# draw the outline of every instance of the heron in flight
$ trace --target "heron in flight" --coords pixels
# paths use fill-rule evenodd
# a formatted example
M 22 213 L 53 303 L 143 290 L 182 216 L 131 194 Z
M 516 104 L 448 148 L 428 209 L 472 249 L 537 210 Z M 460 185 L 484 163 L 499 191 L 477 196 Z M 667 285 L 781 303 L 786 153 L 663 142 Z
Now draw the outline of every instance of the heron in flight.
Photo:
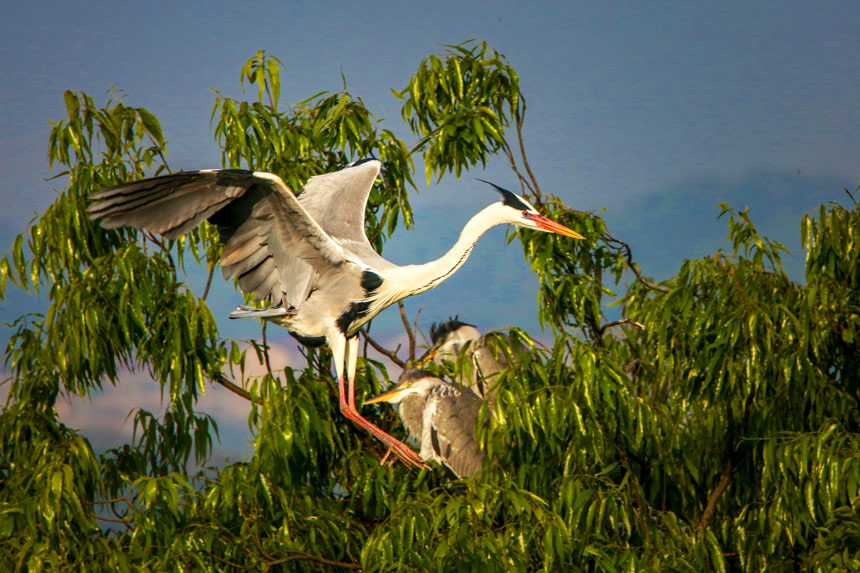
M 460 389 L 425 370 L 411 369 L 404 372 L 397 385 L 391 390 L 364 402 L 365 405 L 384 402 L 398 405 L 398 412 L 409 434 L 420 443 L 420 457 L 425 461 L 434 460 L 445 466 L 457 477 L 470 477 L 480 471 L 484 456 L 475 439 L 476 424 L 482 400 L 468 389 Z
M 407 464 L 422 465 L 414 451 L 361 416 L 355 406 L 354 381 L 358 355 L 359 329 L 385 308 L 409 296 L 429 290 L 448 278 L 465 262 L 480 236 L 495 225 L 506 223 L 580 239 L 582 235 L 539 214 L 526 200 L 511 192 L 494 185 L 502 200 L 486 207 L 469 220 L 452 248 L 439 259 L 420 265 L 399 266 L 382 258 L 372 247 L 365 234 L 365 209 L 368 197 L 383 164 L 375 158 L 355 162 L 338 171 L 310 178 L 302 191 L 294 194 L 277 174 L 239 170 L 210 170 L 183 172 L 128 183 L 94 193 L 87 212 L 107 229 L 128 226 L 148 230 L 174 240 L 206 220 L 218 228 L 224 247 L 220 262 L 225 280 L 237 279 L 241 290 L 271 305 L 263 309 L 239 308 L 231 317 L 258 317 L 289 329 L 303 344 L 329 344 L 337 373 L 340 408 L 346 417 L 378 438 Z

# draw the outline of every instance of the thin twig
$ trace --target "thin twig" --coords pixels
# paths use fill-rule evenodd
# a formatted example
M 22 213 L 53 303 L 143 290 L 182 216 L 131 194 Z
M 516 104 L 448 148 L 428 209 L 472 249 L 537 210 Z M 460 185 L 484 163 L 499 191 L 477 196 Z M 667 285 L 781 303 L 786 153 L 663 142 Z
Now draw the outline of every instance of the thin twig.
M 648 328 L 643 324 L 628 318 L 624 318 L 619 320 L 613 321 L 605 324 L 600 327 L 600 332 L 602 333 L 607 329 L 616 326 L 626 324 L 632 325 L 637 327 L 647 332 Z
M 524 145 L 524 141 L 522 133 L 522 128 L 523 120 L 517 109 L 516 114 L 517 121 L 516 122 L 517 135 L 523 164 L 534 186 L 535 201 L 539 206 L 542 202 L 542 195 L 536 178 L 532 170 L 528 161 Z M 524 96 L 520 95 L 520 99 Z
M 631 248 L 627 243 L 615 238 L 607 232 L 604 232 L 604 236 L 608 242 L 617 244 L 624 253 L 625 258 L 628 263 L 628 267 L 633 271 L 640 283 L 653 290 L 666 293 L 670 292 L 670 289 L 666 287 L 652 283 L 643 277 L 639 269 L 637 264 L 633 261 Z
M 161 159 L 163 165 L 168 173 L 173 173 L 168 164 L 162 148 L 154 139 L 151 134 L 147 134 L 151 142 L 156 149 L 158 154 Z
M 402 301 L 398 301 L 398 304 L 402 321 L 404 325 L 408 337 L 409 345 L 409 361 L 415 361 L 415 349 L 416 347 L 415 338 L 412 330 Z
M 247 565 L 247 566 L 232 562 L 214 553 L 204 550 L 199 550 L 198 552 L 206 555 L 230 566 L 244 571 L 249 571 L 257 567 L 257 564 Z M 246 550 L 248 549 L 246 546 Z
M 514 155 L 506 141 L 502 148 L 510 163 L 512 169 L 517 176 L 522 186 L 528 189 L 532 193 L 534 193 L 534 189 L 526 177 L 520 172 Z
M 210 265 L 210 266 L 206 283 L 205 288 L 203 294 L 201 298 L 205 301 L 207 297 L 212 283 L 215 265 Z
M 166 254 L 170 267 L 175 268 L 176 266 L 173 260 L 172 255 L 165 245 L 161 240 L 156 237 L 156 235 L 148 231 L 143 232 L 144 237 L 148 239 L 155 244 Z
M 261 399 L 254 399 L 248 391 L 234 383 L 221 373 L 219 373 L 212 377 L 211 376 L 212 381 L 222 385 L 227 389 L 249 401 L 254 401 L 258 403 L 262 403 Z
M 389 358 L 394 363 L 402 368 L 406 368 L 406 363 L 397 357 L 397 353 L 400 349 L 400 345 L 393 351 L 387 350 L 374 340 L 369 334 L 366 329 L 362 328 L 359 330 L 364 336 L 366 341 L 378 352 Z
M 418 324 L 418 319 L 424 307 L 419 307 L 418 311 L 417 311 L 412 324 L 413 332 L 419 333 L 426 343 L 427 342 L 427 338 L 421 330 Z
M 272 371 L 269 354 L 269 347 L 267 343 L 267 326 L 268 322 L 264 320 L 262 322 L 262 346 L 264 361 L 267 371 L 270 377 L 274 379 L 273 371 Z
M 633 260 L 631 247 L 626 243 L 614 237 L 605 230 L 602 237 L 609 243 L 614 243 L 618 246 L 613 247 L 623 251 L 629 267 L 634 273 L 639 282 L 648 288 L 661 292 L 668 293 L 671 289 L 651 282 L 643 277 L 637 265 Z M 561 201 L 556 199 L 553 201 L 563 208 L 573 212 L 581 212 L 570 207 Z
M 117 519 L 105 517 L 94 514 L 88 514 L 98 520 L 103 521 L 114 523 L 121 523 L 129 530 L 133 530 L 133 525 L 126 519 L 121 518 Z
M 348 569 L 361 569 L 361 565 L 354 563 L 337 561 L 299 551 L 294 551 L 294 554 L 288 557 L 267 562 L 265 563 L 268 565 L 275 565 L 284 563 L 295 560 L 307 560 L 316 562 L 331 566 Z
M 101 505 L 112 504 L 116 502 L 123 501 L 127 503 L 134 511 L 140 511 L 134 505 L 131 499 L 125 496 L 121 496 L 123 497 L 119 497 L 107 500 L 97 500 L 86 502 L 84 502 L 84 505 Z

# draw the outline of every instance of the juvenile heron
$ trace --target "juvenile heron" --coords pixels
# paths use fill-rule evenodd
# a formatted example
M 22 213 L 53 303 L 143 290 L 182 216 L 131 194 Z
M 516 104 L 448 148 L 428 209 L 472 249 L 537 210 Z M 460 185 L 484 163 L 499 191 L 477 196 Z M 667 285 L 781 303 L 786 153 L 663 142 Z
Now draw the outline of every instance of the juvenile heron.
M 520 196 L 493 185 L 503 198 L 470 218 L 453 247 L 442 257 L 426 264 L 399 266 L 384 259 L 374 251 L 365 234 L 365 209 L 368 196 L 381 168 L 381 161 L 367 158 L 334 172 L 310 178 L 301 192 L 294 194 L 276 174 L 238 170 L 214 170 L 183 172 L 128 183 L 94 193 L 87 212 L 107 229 L 128 226 L 145 229 L 174 240 L 206 220 L 217 226 L 224 247 L 220 263 L 225 279 L 237 279 L 241 290 L 271 304 L 266 309 L 239 308 L 230 317 L 258 317 L 288 328 L 303 344 L 329 344 L 338 377 L 340 409 L 350 419 L 376 436 L 406 463 L 421 465 L 418 456 L 409 448 L 359 415 L 354 402 L 354 377 L 358 354 L 358 330 L 386 307 L 406 297 L 434 288 L 463 265 L 480 236 L 495 225 L 507 223 L 582 239 L 581 235 L 543 216 Z
M 457 378 L 458 383 L 469 387 L 479 396 L 488 401 L 492 410 L 496 393 L 491 387 L 498 373 L 510 367 L 510 362 L 503 348 L 505 346 L 515 352 L 521 345 L 512 346 L 511 336 L 502 333 L 492 332 L 482 336 L 475 326 L 461 321 L 457 316 L 444 322 L 431 324 L 430 335 L 432 347 L 421 359 L 421 363 L 431 360 L 441 365 L 443 360 L 457 362 L 461 352 L 466 352 L 464 370 Z
M 424 461 L 434 460 L 442 464 L 458 477 L 470 477 L 480 471 L 484 454 L 479 448 L 475 438 L 476 425 L 482 400 L 467 389 L 461 390 L 425 370 L 413 369 L 404 372 L 397 386 L 385 393 L 365 401 L 365 405 L 384 401 L 398 406 L 398 412 L 409 434 L 420 443 L 420 456 Z

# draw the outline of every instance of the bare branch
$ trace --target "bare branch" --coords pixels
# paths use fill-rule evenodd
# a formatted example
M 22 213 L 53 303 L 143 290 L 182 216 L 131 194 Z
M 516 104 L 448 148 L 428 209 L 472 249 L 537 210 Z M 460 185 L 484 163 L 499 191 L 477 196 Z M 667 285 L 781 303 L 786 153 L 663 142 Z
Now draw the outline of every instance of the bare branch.
M 420 329 L 418 325 L 418 319 L 424 307 L 419 307 L 418 311 L 417 311 L 412 324 L 413 332 L 419 333 L 423 339 L 427 342 L 427 338 L 424 334 Z
M 398 305 L 402 321 L 404 325 L 409 341 L 409 352 L 408 357 L 409 361 L 415 361 L 415 350 L 416 346 L 414 334 L 409 323 L 404 304 L 400 301 L 398 301 Z
M 207 298 L 211 285 L 214 273 L 215 264 L 210 266 L 206 283 L 203 294 L 201 298 L 204 300 Z
M 133 530 L 133 525 L 129 520 L 121 518 L 117 518 L 117 519 L 105 517 L 94 514 L 88 514 L 98 520 L 113 523 L 121 523 L 125 526 L 127 530 Z
M 267 343 L 267 321 L 263 320 L 262 323 L 262 346 L 264 361 L 267 371 L 270 377 L 274 378 L 271 366 L 269 354 L 269 347 Z
M 670 292 L 670 289 L 666 287 L 652 283 L 643 277 L 639 269 L 637 264 L 633 261 L 631 248 L 627 243 L 615 238 L 607 232 L 604 232 L 604 238 L 610 243 L 615 243 L 619 249 L 623 251 L 629 267 L 634 273 L 641 284 L 653 290 L 666 293 Z
M 726 460 L 726 465 L 719 481 L 709 496 L 706 507 L 702 514 L 697 522 L 697 527 L 702 530 L 708 528 L 714 517 L 716 510 L 716 506 L 720 498 L 726 491 L 730 483 L 732 474 L 734 469 L 731 456 Z
M 121 501 L 125 502 L 135 511 L 140 511 L 134 505 L 131 499 L 125 496 L 115 498 L 106 500 L 97 500 L 85 502 L 84 501 L 83 505 L 99 505 L 112 504 Z
M 536 193 L 532 185 L 529 181 L 520 171 L 517 165 L 516 160 L 507 142 L 504 142 L 503 150 L 509 161 L 512 169 L 517 176 L 523 186 L 533 193 Z
M 607 329 L 616 326 L 626 324 L 632 325 L 637 327 L 647 332 L 648 328 L 643 324 L 628 318 L 624 318 L 619 320 L 613 321 L 605 324 L 600 327 L 600 332 L 603 333 Z
M 524 145 L 524 140 L 522 132 L 523 119 L 520 114 L 519 110 L 515 110 L 517 135 L 520 151 L 524 166 L 534 186 L 533 191 L 535 195 L 535 201 L 539 206 L 542 202 L 542 196 L 538 182 L 532 170 L 528 161 Z
M 166 254 L 169 264 L 172 268 L 176 267 L 171 254 L 165 243 L 161 240 L 153 233 L 148 231 L 144 231 L 143 234 L 145 238 L 149 240 L 156 245 Z
M 267 565 L 274 565 L 284 563 L 295 560 L 307 560 L 316 562 L 335 567 L 350 569 L 361 569 L 361 565 L 356 563 L 342 562 L 328 559 L 323 557 L 310 554 L 299 551 L 295 551 L 292 556 L 267 562 Z
M 248 391 L 231 381 L 221 373 L 219 373 L 211 378 L 211 380 L 221 385 L 235 394 L 249 401 L 255 401 L 261 404 L 261 400 L 257 399 L 255 400 Z
M 168 173 L 172 173 L 172 171 L 168 164 L 162 148 L 157 143 L 154 139 L 151 134 L 147 134 L 149 139 L 152 144 L 156 149 L 161 161 Z
M 374 340 L 369 334 L 366 329 L 362 328 L 359 330 L 364 336 L 367 343 L 368 343 L 378 352 L 389 358 L 394 363 L 402 368 L 406 368 L 406 363 L 397 357 L 397 353 L 400 349 L 400 345 L 393 351 L 387 350 Z

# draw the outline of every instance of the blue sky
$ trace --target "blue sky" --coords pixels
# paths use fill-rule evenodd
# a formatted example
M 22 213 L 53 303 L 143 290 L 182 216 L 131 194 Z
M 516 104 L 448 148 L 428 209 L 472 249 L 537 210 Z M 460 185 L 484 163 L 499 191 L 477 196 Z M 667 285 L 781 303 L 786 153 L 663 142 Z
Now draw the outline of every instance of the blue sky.
M 798 226 L 801 215 L 821 203 L 844 198 L 843 188 L 855 189 L 860 179 L 860 6 L 857 2 L 606 2 L 521 2 L 349 3 L 316 1 L 268 3 L 23 3 L 5 8 L 0 30 L 0 169 L 2 173 L 0 239 L 4 246 L 52 201 L 61 180 L 50 182 L 46 158 L 49 121 L 64 117 L 63 90 L 84 90 L 102 104 L 111 85 L 124 91 L 129 105 L 146 107 L 160 118 L 167 138 L 172 169 L 219 167 L 221 158 L 208 125 L 215 89 L 239 98 L 239 68 L 260 48 L 282 59 L 283 101 L 297 101 L 322 90 L 339 91 L 343 73 L 349 89 L 406 142 L 415 141 L 399 119 L 400 103 L 389 91 L 403 88 L 423 56 L 471 38 L 483 39 L 506 56 L 519 73 L 528 104 L 525 135 L 530 162 L 543 187 L 576 208 L 603 212 L 613 234 L 630 243 L 646 275 L 669 278 L 682 259 L 702 256 L 724 245 L 726 222 L 716 220 L 718 202 L 749 206 L 762 231 L 790 247 L 787 265 L 794 278 L 803 280 Z M 513 324 L 539 334 L 536 316 L 536 283 L 516 245 L 504 245 L 504 230 L 496 229 L 480 242 L 469 262 L 446 284 L 407 302 L 411 314 L 421 309 L 421 326 L 457 313 L 485 330 Z M 495 198 L 474 177 L 486 177 L 505 187 L 514 181 L 501 158 L 486 169 L 427 188 L 419 172 L 420 194 L 413 199 L 417 229 L 392 241 L 384 253 L 397 263 L 422 262 L 443 253 L 469 217 Z M 238 298 L 227 284 L 214 291 L 212 305 L 225 336 L 253 337 L 257 327 L 225 320 Z M 68 419 L 116 421 L 107 403 L 71 401 Z M 36 304 L 13 291 L 0 308 L 0 321 L 7 322 Z M 399 336 L 396 312 L 389 311 L 375 320 L 374 331 L 382 338 Z M 133 404 L 119 395 L 116 407 L 120 422 Z M 11 331 L 3 326 L 0 341 L 5 344 Z

